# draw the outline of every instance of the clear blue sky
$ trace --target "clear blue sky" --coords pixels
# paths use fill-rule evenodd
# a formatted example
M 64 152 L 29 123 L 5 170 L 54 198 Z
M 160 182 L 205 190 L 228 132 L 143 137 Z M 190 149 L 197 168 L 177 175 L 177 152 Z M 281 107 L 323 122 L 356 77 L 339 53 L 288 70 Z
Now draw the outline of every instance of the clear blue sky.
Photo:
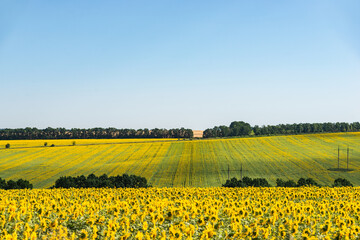
M 360 121 L 360 1 L 319 1 L 315 0 L 275 1 L 208 1 L 137 1 L 22 1 L 0 0 L 0 128 L 37 127 L 72 127 L 163 128 L 183 127 L 195 129 L 203 129 L 217 125 L 229 125 L 231 121 L 240 120 L 248 122 L 252 125 L 311 122 Z

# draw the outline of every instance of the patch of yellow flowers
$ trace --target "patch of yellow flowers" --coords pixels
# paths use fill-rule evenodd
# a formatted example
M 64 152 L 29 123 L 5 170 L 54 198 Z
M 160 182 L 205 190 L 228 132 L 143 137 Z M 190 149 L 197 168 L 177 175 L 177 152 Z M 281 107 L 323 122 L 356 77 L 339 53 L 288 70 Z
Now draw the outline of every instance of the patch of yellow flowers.
M 360 238 L 360 188 L 327 188 L 305 187 L 303 188 L 239 188 L 235 189 L 221 188 L 159 188 L 137 189 L 57 189 L 11 190 L 0 190 L 0 239 L 152 239 L 287 239 L 349 239 Z

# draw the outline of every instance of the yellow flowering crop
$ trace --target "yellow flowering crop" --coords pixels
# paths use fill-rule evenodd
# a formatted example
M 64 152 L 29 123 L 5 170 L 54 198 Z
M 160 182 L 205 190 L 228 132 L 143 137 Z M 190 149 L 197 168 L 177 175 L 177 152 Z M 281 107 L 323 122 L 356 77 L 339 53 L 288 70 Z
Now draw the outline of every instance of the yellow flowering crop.
M 307 187 L 303 188 L 240 188 L 236 189 L 222 188 L 159 188 L 137 189 L 61 189 L 7 190 L 0 190 L 0 239 L 165 239 L 305 239 L 350 239 L 359 238 L 360 228 L 359 222 L 360 214 L 360 188 L 328 188 Z
M 243 176 L 254 178 L 265 178 L 274 186 L 277 178 L 297 180 L 302 177 L 306 178 L 310 177 L 320 184 L 330 186 L 337 177 L 345 178 L 355 185 L 360 185 L 359 173 L 360 169 L 360 132 L 355 133 L 333 133 L 283 136 L 196 140 L 158 139 L 103 139 L 49 140 L 26 140 L 0 141 L 0 177 L 7 180 L 11 179 L 16 180 L 20 178 L 28 180 L 37 188 L 46 188 L 52 186 L 59 177 L 86 175 L 93 173 L 99 176 L 103 174 L 110 176 L 126 174 L 132 174 L 145 177 L 153 187 L 218 187 L 225 183 L 228 178 L 227 168 L 237 171 L 230 171 L 230 178 L 235 177 L 240 178 L 240 170 L 243 166 Z M 346 150 L 347 146 L 351 147 L 349 167 L 354 171 L 346 172 L 331 171 L 327 169 L 337 167 L 337 151 L 339 145 L 341 149 L 340 156 L 340 167 L 346 167 Z M 4 149 L 8 141 L 11 145 L 10 149 Z M 72 141 L 76 141 L 76 145 L 72 147 Z M 43 147 L 45 142 L 49 143 L 47 147 Z M 56 147 L 50 147 L 53 143 Z

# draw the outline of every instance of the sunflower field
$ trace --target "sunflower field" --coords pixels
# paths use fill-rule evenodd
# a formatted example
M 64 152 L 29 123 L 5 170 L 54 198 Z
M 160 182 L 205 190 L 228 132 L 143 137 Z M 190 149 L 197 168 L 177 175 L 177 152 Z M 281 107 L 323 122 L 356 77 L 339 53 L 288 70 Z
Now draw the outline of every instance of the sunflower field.
M 360 230 L 359 220 L 360 216 L 360 187 L 334 188 L 303 187 L 301 188 L 158 188 L 136 189 L 46 189 L 20 190 L 0 190 L 0 239 L 7 239 L 191 239 L 354 239 L 359 238 Z

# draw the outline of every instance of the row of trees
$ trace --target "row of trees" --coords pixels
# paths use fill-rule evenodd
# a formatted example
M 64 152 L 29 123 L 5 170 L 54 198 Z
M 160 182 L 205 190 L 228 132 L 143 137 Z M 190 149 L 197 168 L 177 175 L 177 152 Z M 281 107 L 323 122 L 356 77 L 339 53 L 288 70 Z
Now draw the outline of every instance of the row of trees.
M 316 186 L 320 187 L 320 183 L 319 185 L 314 179 L 310 178 L 300 178 L 297 182 L 297 183 L 293 180 L 289 180 L 285 181 L 279 178 L 276 181 L 276 186 L 279 187 L 294 187 L 311 186 Z
M 124 174 L 121 177 L 120 175 L 108 177 L 105 173 L 99 177 L 93 174 L 91 174 L 86 177 L 83 175 L 75 177 L 67 176 L 63 176 L 56 180 L 55 185 L 50 188 L 107 188 L 105 187 L 112 188 L 145 188 L 149 187 L 146 178 L 134 175 L 130 175 Z
M 235 177 L 230 180 L 227 180 L 225 184 L 221 185 L 224 187 L 270 187 L 270 185 L 266 179 L 264 178 L 254 178 L 254 179 L 247 177 L 245 177 L 239 180 Z
M 225 184 L 221 185 L 224 187 L 270 187 L 270 185 L 266 179 L 264 178 L 256 178 L 252 179 L 248 177 L 244 177 L 243 179 L 239 180 L 235 178 L 230 179 L 232 180 L 227 180 Z M 310 186 L 314 186 L 321 187 L 321 185 L 317 183 L 314 179 L 310 178 L 301 178 L 296 182 L 293 180 L 289 180 L 285 181 L 279 178 L 276 181 L 276 187 L 295 187 Z M 348 186 L 353 187 L 353 185 L 349 180 L 342 178 L 338 178 L 334 180 L 333 187 L 346 187 Z
M 284 180 L 278 178 L 276 181 L 277 187 L 293 187 L 312 186 L 316 186 L 321 187 L 321 185 L 317 183 L 314 179 L 310 178 L 304 179 L 306 178 L 300 178 L 295 184 L 295 181 L 291 180 L 284 181 Z M 338 178 L 334 180 L 333 187 L 349 187 L 347 186 L 353 187 L 353 184 L 348 180 L 344 178 Z
M 343 122 L 331 123 L 311 123 L 289 124 L 270 125 L 264 126 L 260 126 L 256 125 L 253 127 L 248 123 L 241 121 L 233 121 L 228 128 L 228 126 L 216 126 L 213 128 L 206 129 L 203 134 L 203 138 L 220 137 L 243 136 L 257 135 L 255 136 L 272 135 L 282 135 L 295 134 L 318 133 L 347 132 L 355 132 L 360 131 L 360 122 L 348 123 Z
M 10 180 L 6 181 L 5 179 L 0 178 L 0 189 L 6 189 L 4 190 L 13 189 L 32 189 L 33 187 L 33 186 L 29 181 L 21 179 L 17 180 L 18 181 Z
M 169 129 L 163 129 L 155 128 L 150 130 L 146 128 L 137 130 L 133 129 L 100 128 L 82 129 L 74 128 L 70 129 L 60 128 L 51 128 L 49 127 L 45 129 L 30 128 L 8 129 L 0 129 L 0 140 L 38 139 L 93 139 L 130 138 L 193 138 L 193 131 L 190 129 L 181 128 Z M 203 138 L 220 137 L 243 136 L 258 135 L 256 136 L 269 135 L 304 134 L 304 133 L 353 132 L 360 131 L 360 122 L 348 123 L 343 122 L 331 123 L 311 123 L 289 124 L 285 124 L 261 126 L 255 126 L 253 127 L 248 123 L 241 121 L 234 121 L 228 126 L 217 126 L 207 129 L 203 133 Z
M 60 177 L 51 188 L 127 188 L 145 188 L 150 187 L 147 183 L 146 178 L 134 175 L 128 175 L 126 174 L 108 177 L 105 173 L 99 177 L 93 174 L 91 174 L 86 177 L 83 175 L 75 177 L 67 176 Z M 235 177 L 230 180 L 227 180 L 223 187 L 270 187 L 270 185 L 265 178 L 253 178 L 245 177 L 239 180 Z M 279 178 L 276 181 L 276 187 L 291 187 L 314 186 L 322 187 L 321 185 L 311 178 L 300 178 L 297 182 L 290 180 L 285 181 Z M 0 189 L 32 189 L 33 185 L 29 181 L 21 179 L 16 181 L 12 180 L 5 181 L 7 180 L 0 178 Z M 338 178 L 334 180 L 333 187 L 345 187 L 349 186 L 353 187 L 353 184 L 349 180 L 342 178 Z
M 146 128 L 137 130 L 133 129 L 100 128 L 82 129 L 74 128 L 70 129 L 60 128 L 51 128 L 49 127 L 45 129 L 30 128 L 8 129 L 0 129 L 0 140 L 9 140 L 32 139 L 100 139 L 123 138 L 193 138 L 193 131 L 190 129 L 181 128 L 169 129 L 160 129 L 156 128 L 150 130 Z

